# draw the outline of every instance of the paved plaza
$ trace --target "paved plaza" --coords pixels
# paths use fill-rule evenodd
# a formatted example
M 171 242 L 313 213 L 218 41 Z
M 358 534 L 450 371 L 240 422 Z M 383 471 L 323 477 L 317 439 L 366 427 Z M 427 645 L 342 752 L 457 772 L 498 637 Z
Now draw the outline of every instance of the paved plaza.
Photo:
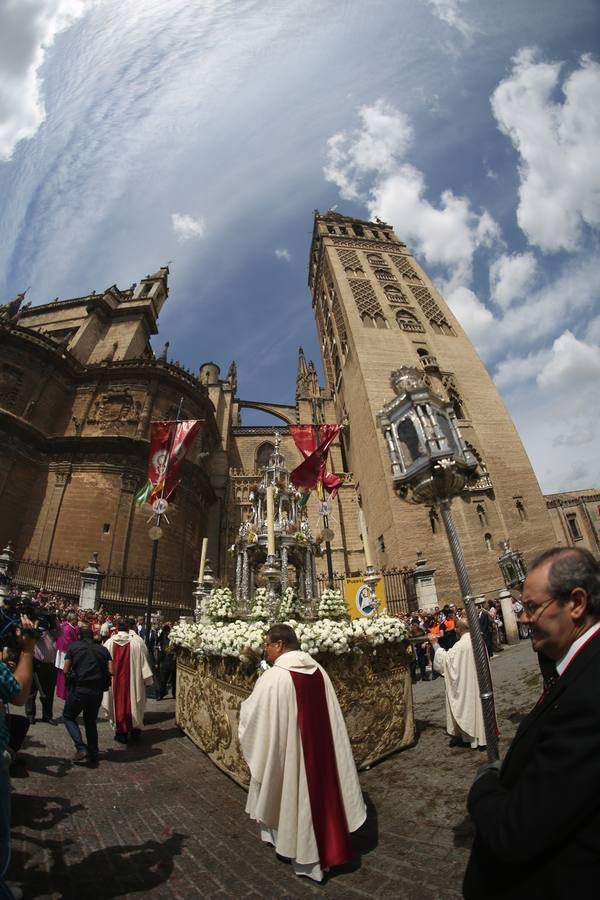
M 256 828 L 244 814 L 245 792 L 219 770 L 176 728 L 173 701 L 149 700 L 142 743 L 125 747 L 114 742 L 109 723 L 100 723 L 101 764 L 95 771 L 71 764 L 73 749 L 63 725 L 34 724 L 23 749 L 28 775 L 14 779 L 13 860 L 8 878 L 24 886 L 25 900 L 135 898 L 296 898 L 322 895 L 335 898 L 393 897 L 399 900 L 450 900 L 461 896 L 461 882 L 472 834 L 465 816 L 465 797 L 476 768 L 487 760 L 484 752 L 449 747 L 445 727 L 444 689 L 442 678 L 415 686 L 414 695 L 419 734 L 416 747 L 396 754 L 360 776 L 369 811 L 367 823 L 354 837 L 358 861 L 339 870 L 322 885 L 295 877 L 289 864 L 277 859 L 273 850 L 259 841 Z M 502 747 L 506 748 L 523 713 L 531 707 L 541 688 L 536 660 L 527 640 L 500 653 L 491 661 Z

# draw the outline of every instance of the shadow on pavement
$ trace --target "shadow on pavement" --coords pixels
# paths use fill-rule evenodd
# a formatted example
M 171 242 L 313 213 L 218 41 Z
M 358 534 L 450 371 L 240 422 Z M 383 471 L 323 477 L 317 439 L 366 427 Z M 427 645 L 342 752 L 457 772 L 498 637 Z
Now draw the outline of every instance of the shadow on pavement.
M 10 877 L 15 877 L 15 869 L 21 874 L 21 881 L 26 884 L 26 898 L 30 900 L 50 894 L 53 898 L 57 895 L 63 900 L 71 900 L 85 896 L 87 900 L 110 900 L 132 893 L 143 895 L 168 881 L 173 871 L 175 857 L 180 855 L 185 835 L 175 833 L 163 842 L 151 840 L 139 845 L 115 845 L 94 851 L 80 861 L 70 866 L 64 860 L 64 850 L 74 843 L 68 839 L 61 841 L 43 840 L 19 834 L 14 836 L 19 840 L 41 848 L 51 859 L 50 872 L 35 867 L 26 868 L 28 855 L 21 852 L 15 853 L 15 865 Z
M 182 738 L 182 731 L 175 725 L 170 729 L 148 728 L 143 729 L 139 741 L 130 741 L 126 744 L 120 744 L 115 742 L 113 746 L 100 751 L 100 760 L 120 763 L 149 758 L 162 754 L 162 750 L 155 745 L 173 738 Z
M 14 794 L 12 804 L 12 817 L 11 822 L 12 828 L 24 827 L 31 829 L 44 831 L 52 828 L 72 814 L 87 809 L 83 803 L 74 805 L 70 799 L 53 796 L 26 795 Z
M 369 795 L 364 793 L 364 798 L 367 809 L 367 818 L 361 827 L 351 835 L 352 846 L 356 854 L 355 859 L 343 866 L 336 867 L 327 877 L 327 881 L 334 880 L 336 876 L 350 873 L 360 869 L 362 862 L 362 857 L 375 850 L 379 842 L 379 828 L 377 811 Z

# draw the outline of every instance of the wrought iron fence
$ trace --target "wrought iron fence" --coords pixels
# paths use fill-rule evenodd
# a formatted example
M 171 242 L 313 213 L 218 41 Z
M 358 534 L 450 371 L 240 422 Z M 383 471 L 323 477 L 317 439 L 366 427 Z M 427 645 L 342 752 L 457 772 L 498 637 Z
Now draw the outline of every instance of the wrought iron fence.
M 78 605 L 80 590 L 80 568 L 72 565 L 49 564 L 36 560 L 22 559 L 13 565 L 13 583 L 21 590 L 46 591 Z M 143 614 L 146 608 L 149 584 L 148 575 L 127 575 L 109 572 L 104 575 L 100 588 L 98 602 L 105 610 L 115 613 L 138 615 Z M 193 613 L 194 604 L 193 592 L 196 585 L 193 580 L 171 579 L 157 577 L 154 582 L 153 599 L 153 608 L 171 618 Z M 414 570 L 393 568 L 382 573 L 385 589 L 388 613 L 395 616 L 404 615 L 417 608 Z M 344 593 L 346 575 L 334 573 L 332 586 Z M 327 575 L 323 574 L 317 576 L 318 597 L 329 585 Z
M 149 580 L 147 576 L 133 576 L 114 573 L 109 573 L 104 576 L 100 590 L 100 602 L 104 609 L 113 612 L 125 611 L 141 615 L 146 607 L 148 594 Z M 153 595 L 153 610 L 167 613 L 169 617 L 192 614 L 194 605 L 193 592 L 196 586 L 193 580 L 168 579 L 157 577 L 154 582 Z
M 56 594 L 69 600 L 78 601 L 80 590 L 80 571 L 78 567 L 67 565 L 49 564 L 40 561 L 29 559 L 22 559 L 14 564 L 12 575 L 12 579 L 15 586 L 22 590 L 33 591 L 43 590 L 52 594 Z
M 20 590 L 35 591 L 42 590 L 75 604 L 79 603 L 80 589 L 80 568 L 72 565 L 48 564 L 37 560 L 23 559 L 13 565 L 12 579 L 14 586 Z M 113 613 L 140 615 L 146 608 L 149 586 L 148 575 L 126 575 L 108 572 L 103 576 L 99 592 L 98 605 Z M 162 611 L 172 617 L 191 614 L 194 606 L 193 592 L 196 584 L 191 580 L 168 579 L 157 577 L 154 582 L 153 597 L 153 609 Z

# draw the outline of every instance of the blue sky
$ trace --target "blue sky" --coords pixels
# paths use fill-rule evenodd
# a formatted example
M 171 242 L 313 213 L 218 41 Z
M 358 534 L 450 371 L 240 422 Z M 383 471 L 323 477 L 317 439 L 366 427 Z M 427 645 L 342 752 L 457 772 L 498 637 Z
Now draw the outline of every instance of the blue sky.
M 33 304 L 99 291 L 113 283 L 125 287 L 171 260 L 170 298 L 161 315 L 158 349 L 169 339 L 172 356 L 194 370 L 210 358 L 226 369 L 235 357 L 242 399 L 292 400 L 298 345 L 320 364 L 306 276 L 313 210 L 334 207 L 347 214 L 388 220 L 430 273 L 480 351 L 515 420 L 544 491 L 600 487 L 597 387 L 600 383 L 600 7 L 595 0 L 339 0 L 0 0 L 0 295 L 7 300 L 28 286 Z

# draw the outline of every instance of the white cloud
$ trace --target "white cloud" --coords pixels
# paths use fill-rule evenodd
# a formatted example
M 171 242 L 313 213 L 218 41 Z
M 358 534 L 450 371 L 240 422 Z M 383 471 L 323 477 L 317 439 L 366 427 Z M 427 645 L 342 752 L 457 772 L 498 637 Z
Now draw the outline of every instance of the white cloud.
M 490 287 L 491 299 L 501 307 L 507 308 L 516 302 L 526 302 L 528 293 L 535 284 L 537 273 L 537 260 L 532 252 L 520 254 L 502 255 L 490 265 Z
M 285 248 L 279 248 L 275 249 L 274 253 L 277 258 L 286 262 L 291 262 L 291 254 L 289 250 Z
M 456 28 L 464 37 L 468 39 L 472 37 L 474 29 L 461 15 L 460 8 L 466 0 L 424 0 L 431 7 L 436 17 L 451 27 Z
M 593 386 L 593 393 L 597 401 L 597 387 L 600 382 L 600 347 L 587 344 L 577 339 L 568 329 L 554 341 L 552 348 L 552 355 L 537 377 L 538 384 L 542 387 L 555 389 L 563 392 L 587 390 L 590 384 Z
M 484 341 L 490 333 L 490 328 L 495 322 L 493 315 L 477 297 L 473 291 L 465 287 L 457 287 L 453 290 L 446 292 L 446 299 L 452 311 L 472 340 L 476 343 L 480 340 Z
M 600 225 L 600 167 L 597 162 L 600 139 L 600 65 L 588 56 L 582 57 L 578 68 L 565 79 L 562 85 L 563 103 L 556 102 L 554 97 L 560 85 L 561 64 L 540 61 L 536 52 L 530 48 L 524 48 L 514 58 L 511 74 L 499 84 L 491 98 L 492 109 L 500 128 L 511 140 L 520 157 L 520 183 L 517 222 L 530 241 L 548 253 L 562 250 L 575 251 L 580 244 L 584 224 L 595 228 Z
M 517 387 L 528 381 L 535 381 L 550 357 L 552 350 L 546 349 L 522 357 L 510 356 L 501 361 L 498 365 L 494 374 L 494 380 L 496 385 L 500 390 Z
M 179 241 L 185 241 L 204 238 L 206 230 L 206 224 L 203 217 L 195 219 L 190 215 L 186 214 L 172 213 L 171 218 L 172 227 Z
M 371 106 L 364 106 L 359 109 L 360 126 L 350 135 L 344 132 L 334 135 L 328 142 L 327 163 L 324 169 L 325 177 L 337 186 L 343 198 L 361 200 L 367 205 L 370 217 L 378 216 L 394 225 L 425 259 L 428 264 L 445 268 L 450 291 L 470 287 L 473 254 L 480 246 L 489 246 L 499 239 L 498 227 L 487 211 L 473 212 L 468 198 L 456 195 L 450 190 L 443 191 L 437 207 L 425 197 L 427 187 L 423 173 L 404 159 L 412 139 L 412 128 L 406 116 L 380 98 Z
M 406 117 L 387 102 L 380 98 L 371 106 L 366 105 L 359 108 L 358 114 L 363 126 L 355 130 L 350 138 L 344 131 L 333 135 L 327 142 L 327 163 L 324 169 L 325 178 L 337 185 L 343 199 L 356 200 L 364 197 L 361 184 L 367 175 L 379 176 L 393 172 L 399 161 L 408 149 L 412 136 L 412 129 Z
M 18 141 L 33 137 L 46 117 L 39 73 L 48 48 L 52 46 L 56 36 L 84 14 L 93 4 L 95 0 L 4 0 L 0 5 L 0 160 L 8 161 L 12 156 Z

